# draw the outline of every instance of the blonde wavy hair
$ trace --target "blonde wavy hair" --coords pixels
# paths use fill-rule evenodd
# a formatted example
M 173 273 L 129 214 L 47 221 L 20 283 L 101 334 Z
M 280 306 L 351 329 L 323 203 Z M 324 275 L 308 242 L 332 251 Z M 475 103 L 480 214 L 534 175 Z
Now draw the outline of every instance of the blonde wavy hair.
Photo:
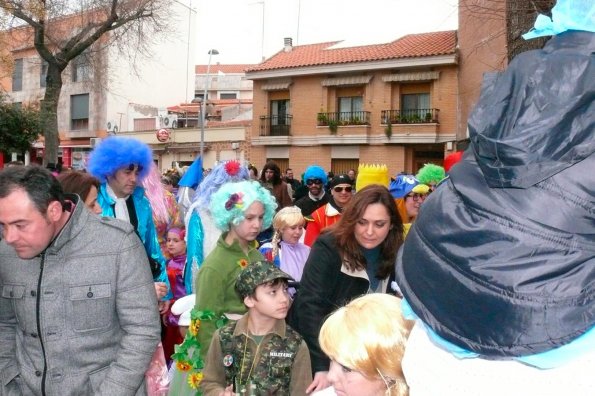
M 369 380 L 381 380 L 385 384 L 387 396 L 408 396 L 408 387 L 405 380 L 401 365 L 410 328 L 410 324 L 403 318 L 400 306 L 400 300 L 392 295 L 376 293 L 359 297 L 330 315 L 324 323 L 319 334 L 319 342 L 322 349 L 329 358 L 346 367 L 361 374 Z
M 279 243 L 281 240 L 281 234 L 284 227 L 291 227 L 302 224 L 303 225 L 305 224 L 305 220 L 300 209 L 295 206 L 290 206 L 281 209 L 274 217 L 272 224 L 274 232 L 271 242 L 272 246 L 272 254 L 273 260 L 278 255 Z

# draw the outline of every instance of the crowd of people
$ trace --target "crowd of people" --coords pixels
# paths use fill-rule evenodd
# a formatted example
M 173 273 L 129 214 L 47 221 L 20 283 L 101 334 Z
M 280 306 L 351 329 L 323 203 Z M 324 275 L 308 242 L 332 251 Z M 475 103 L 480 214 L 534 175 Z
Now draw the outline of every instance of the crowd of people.
M 270 160 L 261 169 L 232 160 L 220 162 L 189 184 L 176 168 L 162 174 L 155 166 L 150 146 L 133 138 L 113 136 L 103 140 L 91 153 L 86 171 L 59 170 L 16 164 L 0 171 L 0 395 L 306 395 L 552 395 L 591 395 L 595 390 L 595 215 L 595 146 L 593 97 L 595 34 L 578 23 L 571 30 L 541 21 L 537 29 L 560 29 L 543 49 L 518 56 L 500 76 L 489 80 L 469 122 L 470 146 L 464 153 L 453 153 L 438 164 L 426 164 L 415 174 L 389 174 L 386 164 L 366 164 L 334 174 L 313 163 L 297 179 L 292 169 L 283 169 Z M 557 106 L 538 112 L 534 105 L 546 98 Z M 555 15 L 570 11 L 559 0 Z M 573 72 L 573 81 L 551 79 Z

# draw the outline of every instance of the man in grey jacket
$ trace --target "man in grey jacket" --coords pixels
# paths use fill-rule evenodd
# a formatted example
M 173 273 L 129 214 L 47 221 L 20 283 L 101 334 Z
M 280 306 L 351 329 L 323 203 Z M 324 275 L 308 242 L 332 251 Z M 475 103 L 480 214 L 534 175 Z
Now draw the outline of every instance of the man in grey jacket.
M 160 327 L 153 281 L 145 250 L 130 224 L 111 218 L 101 218 L 90 213 L 78 196 L 65 196 L 59 183 L 46 169 L 33 166 L 7 169 L 0 172 L 0 224 L 3 236 L 0 247 L 0 395 L 145 395 L 144 376 L 160 338 Z

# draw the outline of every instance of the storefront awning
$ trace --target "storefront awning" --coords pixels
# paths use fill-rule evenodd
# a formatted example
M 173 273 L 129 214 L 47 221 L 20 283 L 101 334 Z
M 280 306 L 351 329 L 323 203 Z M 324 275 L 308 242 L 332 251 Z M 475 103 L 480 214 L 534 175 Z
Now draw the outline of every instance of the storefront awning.
M 322 80 L 322 86 L 344 86 L 361 85 L 368 84 L 372 78 L 372 76 L 347 76 L 345 77 L 329 78 Z
M 435 80 L 439 78 L 439 71 L 428 71 L 424 72 L 420 72 L 402 73 L 386 75 L 381 78 L 385 82 L 396 82 L 419 81 L 424 81 Z

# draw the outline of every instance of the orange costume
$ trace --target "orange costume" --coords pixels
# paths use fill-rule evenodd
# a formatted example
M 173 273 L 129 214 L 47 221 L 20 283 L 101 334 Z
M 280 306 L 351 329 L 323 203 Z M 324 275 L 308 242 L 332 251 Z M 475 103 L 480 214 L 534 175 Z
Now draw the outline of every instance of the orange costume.
M 314 211 L 311 215 L 306 218 L 307 224 L 304 240 L 304 244 L 311 247 L 323 230 L 339 221 L 341 214 L 338 210 L 329 203 L 328 203 Z

